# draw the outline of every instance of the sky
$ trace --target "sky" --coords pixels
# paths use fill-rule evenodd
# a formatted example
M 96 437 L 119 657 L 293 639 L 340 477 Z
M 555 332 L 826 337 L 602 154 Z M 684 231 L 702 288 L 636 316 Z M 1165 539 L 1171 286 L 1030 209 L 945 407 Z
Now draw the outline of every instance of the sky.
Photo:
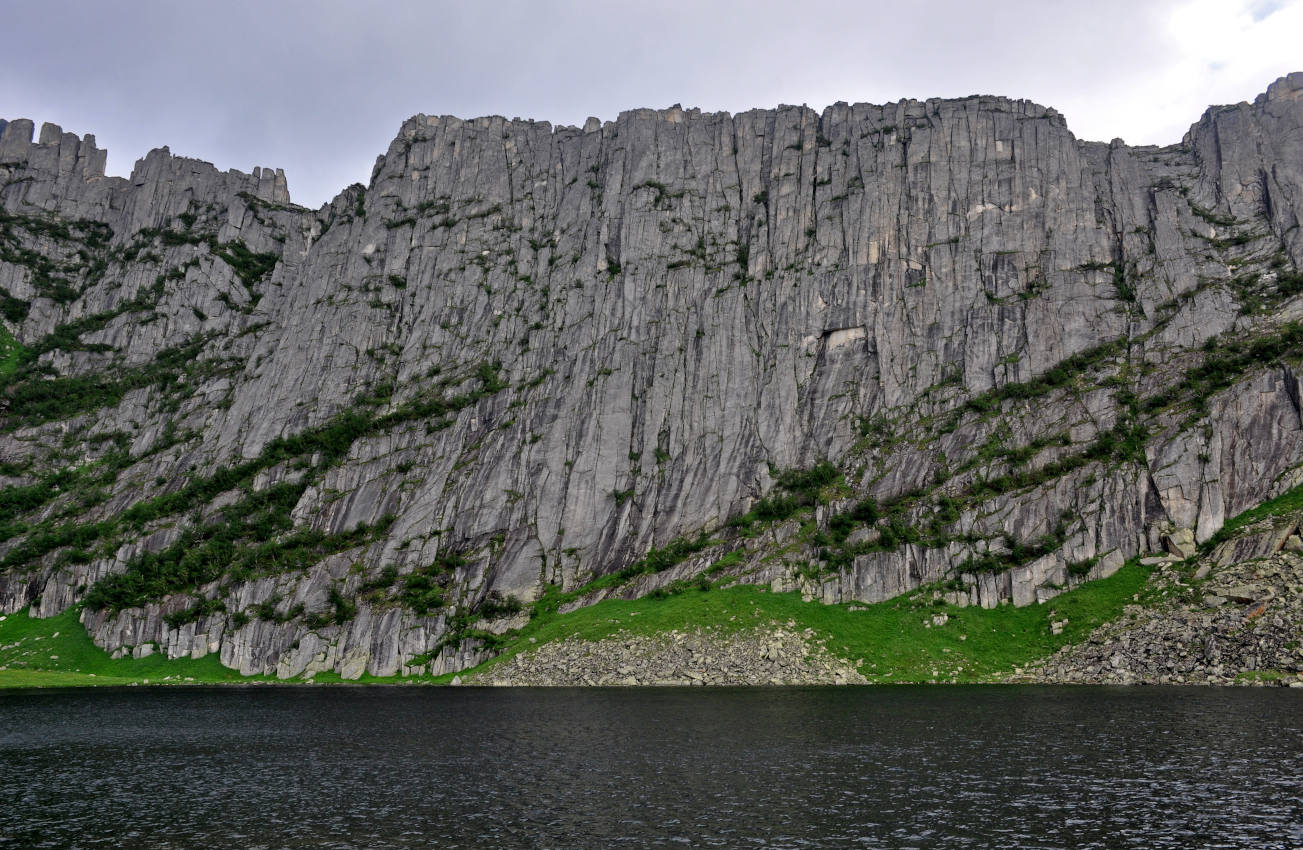
M 285 168 L 293 201 L 316 208 L 350 183 L 363 182 L 406 118 L 418 113 L 473 117 L 492 114 L 579 125 L 589 116 L 612 121 L 624 109 L 673 105 L 731 112 L 803 102 L 817 109 L 837 101 L 887 103 L 903 99 L 991 94 L 1028 99 L 1058 109 L 1078 138 L 1139 144 L 1175 144 L 1208 105 L 1250 101 L 1277 77 L 1303 68 L 1303 0 L 1038 0 L 978 3 L 971 0 L 806 0 L 800 3 L 759 0 L 496 0 L 489 2 L 290 0 L 200 2 L 184 0 L 4 0 L 5 40 L 0 56 L 0 117 L 53 122 L 77 134 L 92 133 L 109 153 L 108 173 L 127 176 L 136 160 L 156 146 L 246 172 L 259 165 Z

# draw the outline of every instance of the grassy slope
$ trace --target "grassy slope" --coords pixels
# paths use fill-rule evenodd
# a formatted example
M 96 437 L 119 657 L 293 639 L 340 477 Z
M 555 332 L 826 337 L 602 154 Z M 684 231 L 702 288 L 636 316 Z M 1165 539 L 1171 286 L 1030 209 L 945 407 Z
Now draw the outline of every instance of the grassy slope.
M 623 632 L 649 634 L 698 626 L 729 630 L 776 624 L 815 631 L 834 654 L 864 662 L 861 669 L 871 681 L 987 681 L 1080 638 L 1101 622 L 1116 616 L 1141 590 L 1149 572 L 1132 563 L 1112 577 L 1078 588 L 1044 605 L 1016 608 L 1007 605 L 991 610 L 936 604 L 925 591 L 868 606 L 807 603 L 794 593 L 775 594 L 749 584 L 689 591 L 663 599 L 611 600 L 566 614 L 545 614 L 532 621 L 512 639 L 503 655 L 488 664 L 548 641 L 573 637 L 596 640 Z M 244 677 L 221 666 L 215 658 L 169 660 L 157 655 L 142 659 L 111 659 L 91 642 L 72 610 L 42 621 L 19 612 L 0 621 L 0 678 L 0 687 L 152 683 L 257 681 L 266 677 Z M 364 677 L 361 682 L 450 681 L 452 675 L 408 679 Z M 1050 620 L 1068 618 L 1069 624 L 1061 636 L 1051 635 Z M 950 618 L 946 626 L 930 626 L 932 616 L 943 612 Z M 312 678 L 317 682 L 339 682 L 337 674 L 321 673 Z
M 6 328 L 0 325 L 0 378 L 9 376 L 16 370 L 23 351 L 23 347 Z
M 48 619 L 32 618 L 25 612 L 7 615 L 0 620 L 0 687 L 98 686 L 143 683 L 154 684 L 279 682 L 273 676 L 243 676 L 234 670 L 223 667 L 214 653 L 199 659 L 168 659 L 159 653 L 142 659 L 115 659 L 94 644 L 79 621 L 75 608 Z M 418 679 L 383 678 L 364 675 L 357 683 L 416 681 L 428 681 L 430 677 Z M 335 673 L 318 673 L 311 682 L 342 682 Z M 301 677 L 290 681 L 306 681 Z
M 543 643 L 568 637 L 596 640 L 620 634 L 653 634 L 675 629 L 702 627 L 729 630 L 775 624 L 813 630 L 833 654 L 856 661 L 862 659 L 861 672 L 873 682 L 988 681 L 1084 637 L 1097 625 L 1117 616 L 1143 589 L 1149 570 L 1132 562 L 1110 578 L 1091 583 L 1064 594 L 1046 604 L 1017 608 L 1005 604 L 995 609 L 962 608 L 934 601 L 928 591 L 917 592 L 873 605 L 804 603 L 796 593 L 772 593 L 752 585 L 717 587 L 707 591 L 692 590 L 664 599 L 610 600 L 565 614 L 538 616 L 514 637 L 501 655 L 475 670 L 481 670 Z M 1051 634 L 1051 620 L 1069 620 L 1061 635 Z M 931 617 L 944 613 L 950 618 L 944 626 L 931 626 Z
M 73 609 L 51 618 L 36 619 L 23 612 L 7 615 L 0 623 L 0 668 L 0 687 L 127 684 L 134 682 L 220 682 L 253 681 L 263 677 L 243 677 L 238 672 L 222 667 L 215 654 L 203 658 L 168 660 L 160 654 L 141 659 L 124 658 L 115 660 L 93 643 Z

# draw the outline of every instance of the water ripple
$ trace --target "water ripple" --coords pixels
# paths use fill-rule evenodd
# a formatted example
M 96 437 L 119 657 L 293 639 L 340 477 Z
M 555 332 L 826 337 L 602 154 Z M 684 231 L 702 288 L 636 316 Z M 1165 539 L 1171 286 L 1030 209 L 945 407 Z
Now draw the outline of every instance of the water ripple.
M 591 690 L 264 688 L 5 692 L 0 697 L 0 848 L 383 848 L 511 848 L 694 847 L 767 848 L 1303 848 L 1303 693 L 1285 690 L 978 688 Z

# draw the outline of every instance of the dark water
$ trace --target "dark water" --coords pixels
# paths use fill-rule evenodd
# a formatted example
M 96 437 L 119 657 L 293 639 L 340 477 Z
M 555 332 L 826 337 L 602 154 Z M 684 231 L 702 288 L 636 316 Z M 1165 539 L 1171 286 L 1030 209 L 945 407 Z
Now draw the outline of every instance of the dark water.
M 1098 848 L 1303 848 L 1303 692 L 1296 690 L 949 688 L 666 690 L 504 690 L 393 688 L 248 688 L 0 692 L 0 847 L 281 848 L 491 847 Z

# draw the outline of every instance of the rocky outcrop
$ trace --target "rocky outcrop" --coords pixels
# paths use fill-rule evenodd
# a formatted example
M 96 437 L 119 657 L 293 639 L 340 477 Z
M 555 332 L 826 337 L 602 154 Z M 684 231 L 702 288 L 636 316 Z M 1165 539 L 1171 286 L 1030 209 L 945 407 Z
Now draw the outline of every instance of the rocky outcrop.
M 467 680 L 465 684 L 552 686 L 633 686 L 866 684 L 855 664 L 831 654 L 810 629 L 800 631 L 769 623 L 763 628 L 750 628 L 738 631 L 706 630 L 674 630 L 654 635 L 622 635 L 593 642 L 574 638 L 551 642 L 498 663 Z
M 1103 684 L 1276 684 L 1303 687 L 1303 558 L 1295 550 L 1222 567 L 1208 564 L 1196 570 L 1167 562 L 1158 567 L 1147 590 L 1148 604 L 1129 605 L 1122 619 L 1096 629 L 1085 644 L 1065 647 L 1047 660 L 1013 677 L 1014 681 Z
M 280 170 L 229 171 L 155 150 L 126 179 L 106 177 L 95 141 L 15 119 L 0 129 L 0 286 L 5 327 L 27 350 L 8 382 L 0 455 L 8 491 L 0 553 L 0 605 L 51 614 L 90 596 L 87 626 L 107 650 L 209 653 L 247 672 L 453 670 L 484 657 L 477 634 L 508 627 L 518 605 L 625 570 L 634 580 L 586 595 L 634 595 L 729 559 L 730 573 L 829 601 L 878 600 L 936 581 L 966 604 L 1039 601 L 1173 539 L 1207 540 L 1228 518 L 1296 484 L 1303 453 L 1297 330 L 1303 199 L 1303 75 L 1289 75 L 1251 104 L 1211 108 L 1178 146 L 1145 148 L 1077 141 L 1054 109 L 995 96 L 710 114 L 691 109 L 635 110 L 584 126 L 418 115 L 405 122 L 370 178 L 314 212 L 293 205 Z M 783 474 L 824 463 L 837 475 L 791 489 Z

